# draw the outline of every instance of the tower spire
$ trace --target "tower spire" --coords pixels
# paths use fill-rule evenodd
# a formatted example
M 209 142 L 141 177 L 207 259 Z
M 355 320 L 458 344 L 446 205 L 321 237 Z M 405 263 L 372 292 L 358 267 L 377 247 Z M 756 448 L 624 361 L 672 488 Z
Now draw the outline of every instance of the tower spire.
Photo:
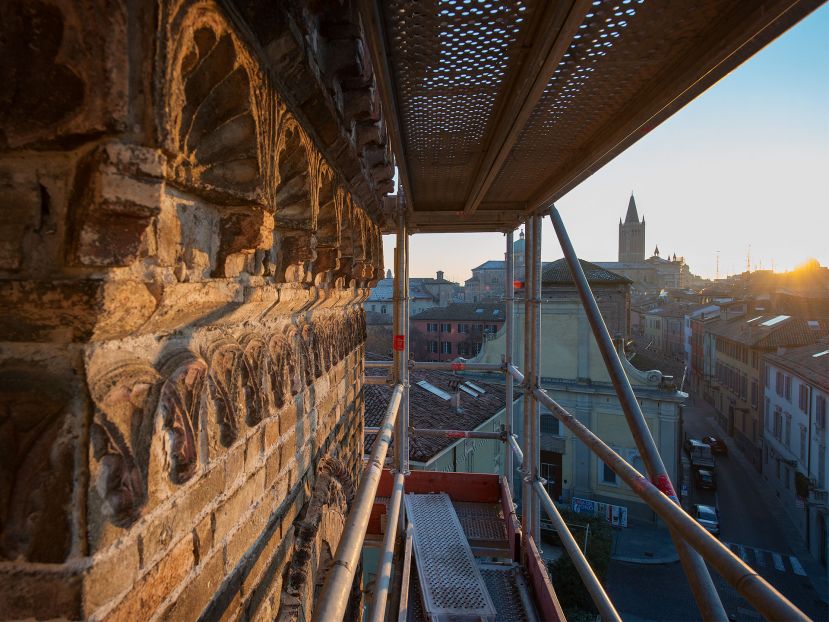
M 639 223 L 638 213 L 633 193 L 631 193 L 625 219 L 625 223 Z

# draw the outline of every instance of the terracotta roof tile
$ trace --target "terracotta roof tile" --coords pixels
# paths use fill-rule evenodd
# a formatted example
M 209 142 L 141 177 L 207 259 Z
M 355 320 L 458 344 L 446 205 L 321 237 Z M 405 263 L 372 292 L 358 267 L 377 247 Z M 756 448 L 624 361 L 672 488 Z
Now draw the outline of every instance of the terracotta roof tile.
M 451 394 L 450 381 L 463 381 L 467 378 L 449 373 L 427 370 L 412 370 L 410 377 L 411 388 L 409 412 L 411 424 L 416 428 L 473 430 L 505 408 L 505 394 L 504 387 L 474 379 L 474 383 L 487 391 L 475 397 L 461 392 L 461 413 L 456 412 L 450 400 L 443 400 L 415 383 L 424 380 L 438 388 Z M 379 426 L 382 422 L 393 388 L 389 385 L 364 385 L 365 426 Z M 410 460 L 426 462 L 448 447 L 457 442 L 457 439 L 448 439 L 412 436 L 410 440 Z M 369 452 L 373 444 L 375 434 L 365 436 L 365 451 Z M 386 370 L 367 369 L 366 374 L 384 375 Z
M 590 262 L 579 259 L 580 263 L 589 283 L 608 283 L 606 284 L 618 283 L 623 284 L 632 283 L 632 281 L 626 277 L 610 271 Z M 560 259 L 544 266 L 542 273 L 542 285 L 555 284 L 574 284 L 573 277 L 568 265 L 564 259 Z

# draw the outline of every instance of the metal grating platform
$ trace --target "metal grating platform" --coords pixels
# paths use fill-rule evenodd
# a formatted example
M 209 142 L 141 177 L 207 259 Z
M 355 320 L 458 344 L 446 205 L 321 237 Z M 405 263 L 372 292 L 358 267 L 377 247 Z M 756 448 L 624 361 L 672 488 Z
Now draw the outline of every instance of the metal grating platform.
M 503 564 L 481 563 L 480 569 L 488 591 L 495 605 L 497 614 L 497 620 L 513 622 L 537 622 L 539 619 L 534 608 L 528 586 L 520 567 L 516 564 Z
M 506 544 L 507 537 L 502 510 L 499 503 L 479 503 L 454 501 L 453 505 L 468 541 L 489 541 L 497 545 Z
M 434 494 L 405 494 L 406 513 L 414 528 L 414 551 L 426 618 L 434 621 L 471 619 L 496 620 L 496 611 L 450 498 L 444 493 Z

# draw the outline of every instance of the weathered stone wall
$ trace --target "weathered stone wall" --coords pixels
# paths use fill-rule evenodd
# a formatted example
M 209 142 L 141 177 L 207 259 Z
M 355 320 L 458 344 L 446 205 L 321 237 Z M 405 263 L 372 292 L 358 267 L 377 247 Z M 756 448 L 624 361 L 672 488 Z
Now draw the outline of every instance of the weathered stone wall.
M 374 79 L 363 58 L 360 28 L 345 4 L 329 3 L 244 3 L 247 16 L 234 5 L 203 1 L 11 0 L 0 4 L 0 391 L 0 618 L 136 619 L 304 619 L 337 545 L 361 464 L 364 319 L 361 306 L 370 284 L 383 274 L 379 216 L 392 172 L 378 102 L 360 100 Z M 307 110 L 309 93 L 318 95 L 314 111 Z M 272 27 L 256 17 L 265 10 Z M 338 27 L 325 26 L 333 13 Z

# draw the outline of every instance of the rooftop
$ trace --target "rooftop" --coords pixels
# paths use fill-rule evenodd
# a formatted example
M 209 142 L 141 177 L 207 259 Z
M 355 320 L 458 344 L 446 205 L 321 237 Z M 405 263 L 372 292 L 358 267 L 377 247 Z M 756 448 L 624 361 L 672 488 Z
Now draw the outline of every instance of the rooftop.
M 626 277 L 610 271 L 596 264 L 580 259 L 579 261 L 590 284 L 629 284 L 633 281 Z M 542 271 L 542 285 L 573 284 L 573 278 L 569 267 L 564 259 L 545 264 Z
M 813 320 L 776 314 L 767 314 L 763 315 L 750 314 L 731 320 L 720 320 L 711 324 L 707 331 L 714 335 L 722 337 L 753 348 L 768 349 L 786 346 L 800 346 L 814 343 L 819 339 L 829 334 L 829 321 L 824 319 L 818 320 Z
M 461 392 L 461 412 L 456 412 L 451 400 L 444 399 L 417 384 L 424 381 L 441 391 L 453 394 L 452 382 L 467 382 L 467 378 L 444 372 L 424 370 L 412 370 L 410 374 L 411 394 L 409 409 L 411 425 L 415 428 L 473 430 L 505 408 L 505 392 L 503 387 L 475 379 L 474 384 L 484 389 L 485 393 L 473 396 L 465 392 Z M 380 426 L 393 390 L 392 385 L 365 385 L 365 426 Z M 425 437 L 412 435 L 410 439 L 410 459 L 419 462 L 427 462 L 448 447 L 459 441 L 455 439 Z M 374 435 L 365 435 L 365 452 L 369 452 L 374 440 Z M 386 370 L 368 369 L 367 375 L 386 375 Z
M 503 322 L 505 317 L 505 305 L 502 303 L 453 303 L 445 307 L 437 307 L 425 310 L 411 317 L 412 320 L 443 320 L 496 321 Z
M 817 343 L 801 347 L 789 348 L 779 352 L 766 354 L 765 358 L 775 366 L 784 367 L 814 385 L 820 387 L 825 391 L 829 392 L 829 341 L 823 340 Z

